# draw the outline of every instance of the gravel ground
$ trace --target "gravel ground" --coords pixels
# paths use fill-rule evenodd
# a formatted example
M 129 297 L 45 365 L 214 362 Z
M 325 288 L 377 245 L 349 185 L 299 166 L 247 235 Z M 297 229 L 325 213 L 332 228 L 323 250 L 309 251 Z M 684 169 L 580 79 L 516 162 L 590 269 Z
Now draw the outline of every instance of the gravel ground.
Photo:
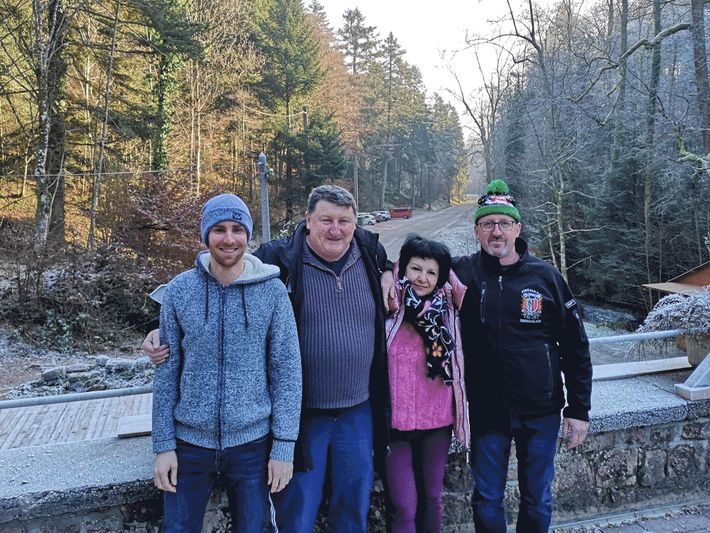
M 25 341 L 11 328 L 0 324 L 0 400 L 38 395 L 39 388 L 46 386 L 40 382 L 44 371 L 54 368 L 81 365 L 96 366 L 97 360 L 126 361 L 121 366 L 136 370 L 122 373 L 111 372 L 111 365 L 102 372 L 102 380 L 108 388 L 119 388 L 148 383 L 152 381 L 152 374 L 148 375 L 143 362 L 147 360 L 140 351 L 141 337 L 132 335 L 124 339 L 121 345 L 110 351 L 94 354 L 79 351 L 68 353 L 39 348 Z M 59 383 L 55 383 L 56 393 L 71 392 Z M 47 388 L 40 394 L 45 395 L 51 390 Z

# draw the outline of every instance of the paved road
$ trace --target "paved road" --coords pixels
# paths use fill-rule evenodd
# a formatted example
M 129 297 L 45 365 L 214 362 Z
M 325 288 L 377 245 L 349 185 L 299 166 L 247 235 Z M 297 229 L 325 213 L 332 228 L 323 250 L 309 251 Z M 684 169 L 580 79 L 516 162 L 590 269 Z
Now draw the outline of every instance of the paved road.
M 398 258 L 399 250 L 407 235 L 411 233 L 416 233 L 426 238 L 434 238 L 440 231 L 452 228 L 472 227 L 472 217 L 476 204 L 471 202 L 464 204 L 450 207 L 440 211 L 417 210 L 411 219 L 397 219 L 379 223 L 373 226 L 366 226 L 367 229 L 380 235 L 380 241 L 386 249 L 389 258 Z

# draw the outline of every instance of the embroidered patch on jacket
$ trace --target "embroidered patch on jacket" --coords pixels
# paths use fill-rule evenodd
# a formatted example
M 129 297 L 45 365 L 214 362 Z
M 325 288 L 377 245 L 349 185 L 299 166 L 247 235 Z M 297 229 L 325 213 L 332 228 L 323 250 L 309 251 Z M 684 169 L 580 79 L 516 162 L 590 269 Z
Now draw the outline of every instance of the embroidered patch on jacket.
M 565 306 L 569 309 L 570 309 L 576 305 L 576 302 L 573 298 L 565 303 Z
M 525 323 L 541 323 L 541 317 L 543 309 L 543 297 L 538 291 L 531 289 L 523 289 L 521 293 L 521 317 L 520 322 Z

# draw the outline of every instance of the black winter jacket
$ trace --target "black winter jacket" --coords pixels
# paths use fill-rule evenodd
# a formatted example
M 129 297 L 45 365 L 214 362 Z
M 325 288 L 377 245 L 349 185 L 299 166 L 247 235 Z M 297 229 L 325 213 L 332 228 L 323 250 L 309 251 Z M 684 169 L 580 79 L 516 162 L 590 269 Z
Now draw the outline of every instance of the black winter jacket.
M 589 344 L 574 296 L 559 272 L 551 265 L 529 254 L 526 242 L 519 238 L 514 245 L 521 258 L 513 265 L 503 267 L 496 258 L 482 250 L 472 256 L 455 258 L 453 265 L 456 274 L 468 288 L 461 310 L 462 340 L 465 359 L 466 383 L 473 427 L 497 427 L 513 416 L 528 419 L 554 414 L 565 405 L 561 372 L 564 376 L 566 395 L 565 417 L 588 421 L 591 404 L 592 367 L 589 352 Z
M 388 441 L 389 415 L 389 389 L 387 373 L 386 341 L 384 329 L 384 321 L 385 317 L 380 279 L 380 275 L 387 265 L 386 251 L 379 241 L 379 235 L 357 227 L 354 234 L 354 239 L 360 249 L 375 303 L 376 314 L 374 318 L 375 332 L 375 342 L 372 365 L 370 373 L 369 395 L 373 415 L 374 443 L 376 464 L 380 469 Z M 300 329 L 300 317 L 304 302 L 303 279 L 303 247 L 307 232 L 305 221 L 301 222 L 290 237 L 275 240 L 262 244 L 253 254 L 263 261 L 281 268 L 280 278 L 286 286 L 290 296 L 297 324 Z M 302 438 L 296 444 L 294 466 L 299 471 L 309 471 L 312 466 L 310 451 L 304 448 Z

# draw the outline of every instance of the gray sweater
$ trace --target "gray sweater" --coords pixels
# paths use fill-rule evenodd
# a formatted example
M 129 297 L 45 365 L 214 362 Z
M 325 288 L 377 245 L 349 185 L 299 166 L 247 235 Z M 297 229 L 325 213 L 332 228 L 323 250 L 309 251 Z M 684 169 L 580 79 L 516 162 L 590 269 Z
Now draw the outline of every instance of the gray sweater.
M 158 453 L 175 449 L 177 439 L 205 448 L 222 449 L 239 445 L 261 438 L 271 432 L 273 439 L 271 458 L 291 462 L 298 432 L 302 390 L 300 353 L 293 311 L 285 288 L 278 278 L 279 268 L 264 264 L 256 257 L 247 254 L 244 273 L 229 286 L 221 286 L 209 272 L 209 252 L 202 252 L 197 258 L 194 268 L 177 276 L 167 285 L 160 315 L 160 338 L 169 346 L 171 355 L 166 362 L 156 367 L 154 382 L 153 417 L 153 451 Z
M 354 242 L 348 254 L 348 260 L 338 276 L 314 256 L 304 242 L 303 268 L 304 301 L 299 325 L 304 381 L 303 387 L 304 407 L 320 409 L 348 408 L 363 402 L 369 398 L 369 383 L 375 345 L 375 303 L 359 248 Z

